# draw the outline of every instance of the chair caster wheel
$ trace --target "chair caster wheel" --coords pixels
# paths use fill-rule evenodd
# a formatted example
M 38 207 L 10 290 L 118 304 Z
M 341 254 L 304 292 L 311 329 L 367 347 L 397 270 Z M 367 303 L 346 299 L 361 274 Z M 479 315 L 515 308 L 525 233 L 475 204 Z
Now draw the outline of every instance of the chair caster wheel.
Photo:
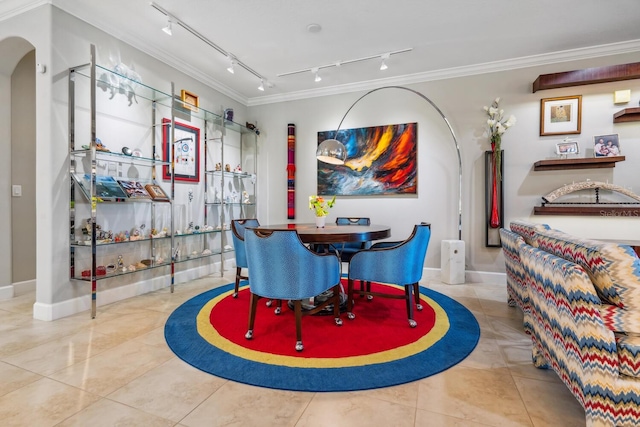
M 253 336 L 253 332 L 254 331 L 250 330 L 245 334 L 245 338 L 248 340 L 251 340 Z
M 274 311 L 275 315 L 279 315 L 281 312 L 281 307 L 276 307 L 276 309 Z
M 299 352 L 301 352 L 302 351 L 304 347 L 303 346 L 302 341 L 298 341 L 297 343 L 296 341 L 295 350 Z
M 368 301 L 372 301 L 374 297 L 372 296 L 374 295 L 367 295 L 367 299 Z
M 352 320 L 356 318 L 354 317 L 356 317 L 354 313 L 349 312 L 348 314 L 347 312 L 347 315 L 348 319 Z
M 238 292 L 234 292 L 233 294 L 233 298 L 237 298 L 238 294 Z
M 417 322 L 415 320 L 411 319 L 409 321 L 409 325 L 411 328 L 415 328 L 417 326 Z
M 422 311 L 423 309 L 423 308 L 422 304 L 417 304 L 416 307 L 418 311 Z
M 273 301 L 272 300 L 268 300 L 266 303 L 267 308 L 268 307 L 271 307 Z
M 340 318 L 336 318 L 335 320 L 335 324 L 338 326 L 342 326 L 343 322 Z

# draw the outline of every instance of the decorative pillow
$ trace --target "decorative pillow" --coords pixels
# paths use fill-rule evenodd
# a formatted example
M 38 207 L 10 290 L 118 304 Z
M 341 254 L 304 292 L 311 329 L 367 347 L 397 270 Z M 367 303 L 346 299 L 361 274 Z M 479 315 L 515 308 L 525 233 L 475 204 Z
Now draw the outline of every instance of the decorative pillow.
M 534 237 L 536 232 L 540 230 L 548 230 L 551 228 L 546 224 L 532 223 L 519 220 L 510 222 L 510 230 L 523 237 L 524 241 L 529 245 L 535 246 L 534 243 Z

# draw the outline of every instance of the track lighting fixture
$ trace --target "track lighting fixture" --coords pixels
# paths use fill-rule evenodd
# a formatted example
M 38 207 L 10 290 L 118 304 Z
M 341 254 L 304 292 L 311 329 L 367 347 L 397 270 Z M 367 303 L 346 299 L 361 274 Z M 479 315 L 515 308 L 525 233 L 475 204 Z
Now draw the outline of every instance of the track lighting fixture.
M 167 26 L 163 28 L 164 32 L 172 36 L 172 23 L 182 28 L 211 47 L 230 61 L 230 65 L 226 68 L 231 74 L 235 73 L 235 66 L 238 66 L 261 80 L 261 90 L 264 90 L 265 85 L 270 88 L 274 87 L 274 85 L 266 80 L 266 78 L 241 61 L 238 60 L 232 53 L 227 51 L 204 36 L 184 22 L 180 20 L 174 15 L 153 1 L 149 5 L 162 14 L 167 18 L 168 22 Z
M 386 63 L 386 60 L 388 60 L 390 56 L 389 52 L 385 54 L 381 55 L 381 61 L 380 70 L 383 71 L 387 69 L 388 67 Z
M 263 91 L 265 90 L 264 84 L 264 80 L 261 80 L 261 82 L 258 88 L 258 90 Z
M 398 50 L 384 53 L 350 60 L 344 60 L 316 67 L 278 74 L 277 76 L 280 77 L 303 73 L 310 72 L 314 73 L 316 77 L 315 81 L 317 82 L 321 80 L 317 73 L 321 69 L 336 67 L 337 68 L 353 63 L 365 61 L 373 59 L 381 59 L 380 71 L 388 68 L 386 61 L 393 55 L 412 51 L 412 48 Z
M 321 81 L 322 79 L 319 74 L 319 70 L 318 68 L 314 68 L 310 70 L 315 76 L 314 80 L 316 83 Z
M 171 36 L 172 34 L 172 23 L 170 19 L 168 19 L 167 24 L 163 29 L 162 27 L 162 31 L 166 33 L 167 35 Z

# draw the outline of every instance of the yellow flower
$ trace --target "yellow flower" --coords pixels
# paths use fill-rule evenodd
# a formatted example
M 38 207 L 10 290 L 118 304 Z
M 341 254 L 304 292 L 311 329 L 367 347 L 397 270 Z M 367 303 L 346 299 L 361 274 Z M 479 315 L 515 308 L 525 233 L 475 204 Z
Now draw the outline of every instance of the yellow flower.
M 309 198 L 309 209 L 314 210 L 315 216 L 320 217 L 327 216 L 329 208 L 333 207 L 335 203 L 335 195 L 331 200 L 327 202 L 322 196 L 312 195 Z

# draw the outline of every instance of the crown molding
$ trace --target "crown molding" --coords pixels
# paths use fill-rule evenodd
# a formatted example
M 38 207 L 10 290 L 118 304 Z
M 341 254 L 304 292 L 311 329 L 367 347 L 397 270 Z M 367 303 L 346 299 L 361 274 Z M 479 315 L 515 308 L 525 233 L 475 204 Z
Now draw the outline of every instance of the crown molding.
M 6 20 L 24 13 L 46 4 L 51 4 L 53 0 L 2 0 L 0 3 L 0 21 Z
M 317 89 L 301 91 L 284 94 L 272 95 L 250 98 L 247 106 L 255 106 L 281 102 L 299 100 L 323 96 L 334 95 L 373 89 L 378 87 L 392 85 L 404 85 L 484 74 L 579 60 L 636 52 L 640 51 L 640 40 L 632 40 L 623 42 L 555 52 L 511 59 L 431 71 L 396 77 L 372 80 L 353 84 L 334 86 Z

